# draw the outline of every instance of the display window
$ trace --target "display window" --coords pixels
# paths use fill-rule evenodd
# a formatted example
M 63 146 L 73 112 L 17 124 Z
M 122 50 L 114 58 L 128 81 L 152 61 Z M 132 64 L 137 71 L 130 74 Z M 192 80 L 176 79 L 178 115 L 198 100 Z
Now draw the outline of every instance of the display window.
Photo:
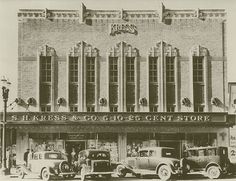
M 97 149 L 105 150 L 110 151 L 111 159 L 111 161 L 118 161 L 118 134 L 114 133 L 98 133 L 97 142 Z
M 201 147 L 206 146 L 217 146 L 217 134 L 215 133 L 187 133 L 186 136 L 187 142 L 185 146 L 187 148 L 198 147 L 203 146 Z

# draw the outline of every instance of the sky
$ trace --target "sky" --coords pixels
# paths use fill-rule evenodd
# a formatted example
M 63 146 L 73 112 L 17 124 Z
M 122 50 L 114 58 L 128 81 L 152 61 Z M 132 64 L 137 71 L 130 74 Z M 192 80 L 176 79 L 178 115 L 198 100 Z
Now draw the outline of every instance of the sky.
M 81 1 L 83 2 L 88 9 L 112 9 L 117 10 L 122 9 L 126 10 L 139 9 L 147 10 L 150 9 L 155 10 L 159 7 L 160 0 L 0 0 L 0 77 L 4 76 L 10 79 L 11 84 L 8 105 L 16 99 L 17 95 L 17 68 L 18 44 L 17 46 L 18 38 L 18 26 L 17 13 L 19 9 L 69 9 L 76 10 L 80 8 Z M 235 47 L 236 37 L 235 33 L 236 31 L 236 0 L 162 0 L 162 1 L 166 8 L 171 9 L 226 9 L 227 15 L 227 50 L 228 72 L 228 82 L 236 82 L 236 45 Z M 0 96 L 0 112 L 3 106 L 2 96 Z

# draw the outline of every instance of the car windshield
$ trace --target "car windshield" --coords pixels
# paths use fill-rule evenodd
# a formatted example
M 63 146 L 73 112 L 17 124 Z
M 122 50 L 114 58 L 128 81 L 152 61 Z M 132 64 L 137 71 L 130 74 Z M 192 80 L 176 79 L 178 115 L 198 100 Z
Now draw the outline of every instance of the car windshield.
M 60 153 L 45 153 L 45 159 L 56 159 L 54 160 L 61 159 L 59 160 L 64 159 L 66 158 Z
M 177 157 L 175 150 L 173 149 L 164 148 L 163 150 L 162 148 L 162 157 L 175 158 Z
M 92 151 L 91 153 L 90 151 L 88 158 L 92 160 L 108 160 L 110 157 L 108 152 L 96 152 Z

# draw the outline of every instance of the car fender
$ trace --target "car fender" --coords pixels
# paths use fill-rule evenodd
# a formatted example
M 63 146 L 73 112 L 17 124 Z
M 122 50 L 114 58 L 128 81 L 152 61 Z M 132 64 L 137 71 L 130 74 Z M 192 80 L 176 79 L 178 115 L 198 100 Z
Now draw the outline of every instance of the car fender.
M 164 162 L 159 163 L 156 167 L 156 172 L 157 174 L 159 169 L 162 165 L 166 165 L 170 167 L 171 171 L 172 175 L 173 174 L 175 173 L 173 167 L 174 167 L 173 164 L 166 162 L 168 163 Z
M 30 174 L 32 172 L 24 165 L 19 165 L 18 167 L 17 165 L 17 170 L 21 170 L 19 169 L 24 170 L 22 171 L 26 174 Z
M 120 165 L 124 166 L 123 167 L 126 171 L 126 173 L 130 173 L 135 174 L 135 170 L 134 172 L 133 167 L 129 166 L 130 165 L 123 163 L 119 163 L 121 164 L 117 164 L 117 167 Z
M 205 171 L 207 171 L 207 169 L 211 166 L 217 166 L 220 170 L 221 172 L 222 170 L 222 169 L 220 165 L 214 162 L 211 162 L 207 164 L 205 168 Z

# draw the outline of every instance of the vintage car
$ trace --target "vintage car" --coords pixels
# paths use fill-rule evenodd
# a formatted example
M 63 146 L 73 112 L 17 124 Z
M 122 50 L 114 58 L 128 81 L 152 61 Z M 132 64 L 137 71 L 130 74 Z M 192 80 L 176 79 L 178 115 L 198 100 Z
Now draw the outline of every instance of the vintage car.
M 129 157 L 118 165 L 116 171 L 118 176 L 121 177 L 125 177 L 127 173 L 131 173 L 136 176 L 139 177 L 143 175 L 151 174 L 152 175 L 158 175 L 161 180 L 166 180 L 170 179 L 172 175 L 176 175 L 180 174 L 180 162 L 176 157 L 176 153 L 174 149 L 173 148 L 165 147 L 149 147 L 147 148 L 143 148 L 139 150 L 138 155 L 137 157 Z
M 184 175 L 190 172 L 199 171 L 203 171 L 203 174 L 206 174 L 209 178 L 213 179 L 217 179 L 218 178 L 222 175 L 228 173 L 229 173 L 230 166 L 230 162 L 228 156 L 228 148 L 226 147 L 212 147 L 208 146 L 210 147 L 196 147 L 187 149 L 184 154 L 184 158 L 181 161 L 182 168 L 183 172 Z
M 43 180 L 47 181 L 51 179 L 52 176 L 61 176 L 65 178 L 66 179 L 75 177 L 75 173 L 72 169 L 68 162 L 66 160 L 66 156 L 63 154 L 59 152 L 49 151 L 43 151 L 39 152 L 36 152 L 32 154 L 32 158 L 31 155 L 28 161 L 28 165 L 21 165 L 17 168 L 18 176 L 23 179 L 25 175 L 33 175 L 40 176 Z
M 113 172 L 113 170 L 110 159 L 110 153 L 111 152 L 107 151 L 92 149 L 89 149 L 79 152 L 78 157 L 78 167 L 81 174 L 81 181 L 83 181 L 85 180 L 87 176 L 94 177 L 103 176 L 107 179 L 110 179 Z

